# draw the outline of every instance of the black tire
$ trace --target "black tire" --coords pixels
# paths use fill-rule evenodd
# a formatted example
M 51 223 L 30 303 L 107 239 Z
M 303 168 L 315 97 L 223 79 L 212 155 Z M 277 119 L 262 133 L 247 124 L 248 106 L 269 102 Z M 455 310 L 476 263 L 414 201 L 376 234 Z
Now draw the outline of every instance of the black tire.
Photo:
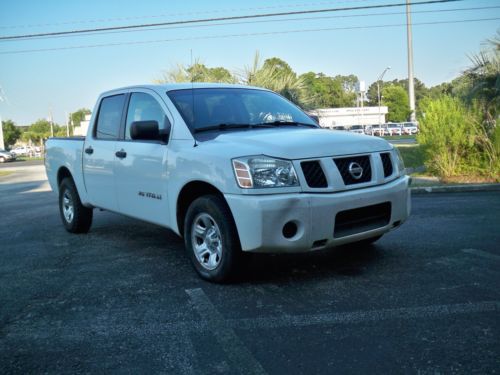
M 223 198 L 215 195 L 208 195 L 195 199 L 189 207 L 184 222 L 184 239 L 186 251 L 197 273 L 205 280 L 220 283 L 232 280 L 237 274 L 241 264 L 242 256 L 241 246 L 234 221 L 229 208 Z M 196 249 L 203 249 L 203 245 L 206 249 L 197 253 Z
M 87 233 L 91 227 L 93 215 L 93 209 L 83 206 L 79 196 L 74 181 L 68 177 L 63 179 L 59 187 L 59 209 L 62 222 L 67 231 L 73 233 Z

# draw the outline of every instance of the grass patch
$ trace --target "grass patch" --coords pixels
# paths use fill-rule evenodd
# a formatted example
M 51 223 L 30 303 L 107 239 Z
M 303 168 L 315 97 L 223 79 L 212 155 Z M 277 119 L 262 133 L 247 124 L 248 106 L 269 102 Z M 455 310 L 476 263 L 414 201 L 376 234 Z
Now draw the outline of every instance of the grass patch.
M 396 145 L 402 156 L 404 161 L 405 167 L 410 168 L 416 168 L 424 165 L 424 156 L 422 148 L 418 145 Z
M 2 177 L 10 175 L 12 172 L 10 171 L 0 171 L 0 177 Z
M 399 136 L 384 136 L 383 139 L 390 140 L 399 140 L 412 139 L 412 140 L 416 139 L 416 136 L 414 135 L 403 135 Z
M 42 157 L 32 157 L 20 156 L 16 158 L 16 161 L 29 161 L 40 160 L 44 160 L 44 158 Z

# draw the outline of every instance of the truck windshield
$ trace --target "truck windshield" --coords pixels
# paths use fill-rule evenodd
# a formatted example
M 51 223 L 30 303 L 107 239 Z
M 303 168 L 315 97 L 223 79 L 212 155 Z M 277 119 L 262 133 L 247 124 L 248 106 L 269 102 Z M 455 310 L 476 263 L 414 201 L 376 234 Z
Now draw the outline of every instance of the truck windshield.
M 233 128 L 280 126 L 281 125 L 319 127 L 316 123 L 305 113 L 282 97 L 272 92 L 253 89 L 235 88 L 198 88 L 196 89 L 183 89 L 166 92 L 193 133 L 206 130 L 222 130 Z

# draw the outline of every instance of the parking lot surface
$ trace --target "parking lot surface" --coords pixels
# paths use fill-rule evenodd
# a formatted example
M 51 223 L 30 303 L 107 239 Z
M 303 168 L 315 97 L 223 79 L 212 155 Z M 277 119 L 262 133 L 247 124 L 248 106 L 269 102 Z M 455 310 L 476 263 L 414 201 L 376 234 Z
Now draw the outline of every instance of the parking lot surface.
M 95 211 L 93 228 L 88 235 L 71 235 L 64 230 L 58 215 L 57 198 L 42 177 L 28 181 L 14 177 L 0 185 L 1 224 L 0 229 L 0 367 L 2 373 L 116 372 L 139 373 L 211 374 L 215 373 L 246 374 L 419 373 L 496 373 L 500 368 L 500 199 L 499 192 L 438 194 L 413 197 L 413 215 L 401 228 L 388 234 L 373 246 L 362 248 L 350 247 L 293 256 L 255 256 L 236 284 L 226 285 L 209 284 L 198 278 L 184 253 L 182 240 L 165 229 L 110 213 Z

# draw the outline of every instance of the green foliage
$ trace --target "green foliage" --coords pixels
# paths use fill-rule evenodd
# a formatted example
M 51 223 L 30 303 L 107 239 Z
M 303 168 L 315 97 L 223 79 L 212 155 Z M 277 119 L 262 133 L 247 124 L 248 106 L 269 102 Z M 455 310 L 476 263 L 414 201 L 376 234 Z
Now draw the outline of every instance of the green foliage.
M 222 67 L 209 68 L 197 60 L 191 65 L 178 65 L 174 68 L 164 73 L 160 79 L 155 80 L 155 83 L 165 83 L 188 82 L 204 82 L 227 83 L 235 83 L 236 79 L 228 70 Z
M 420 121 L 420 132 L 416 138 L 424 150 L 426 164 L 430 172 L 434 173 L 443 178 L 468 175 L 478 175 L 498 180 L 500 171 L 500 155 L 495 145 L 495 140 L 489 137 L 484 126 L 481 112 L 477 106 L 468 107 L 456 97 L 444 96 L 437 99 L 425 99 L 422 104 L 425 115 Z
M 49 121 L 41 119 L 29 126 L 28 130 L 22 133 L 21 138 L 26 142 L 34 142 L 41 145 L 43 144 L 43 141 L 51 136 L 51 126 Z M 63 130 L 60 136 L 66 136 L 66 132 L 65 127 L 60 127 L 54 123 L 53 127 L 54 135 L 57 135 L 61 128 Z
M 310 106 L 314 108 L 347 107 L 355 105 L 356 99 L 355 86 L 358 81 L 357 77 L 353 75 L 347 76 L 342 76 L 330 77 L 320 73 L 308 72 L 299 77 L 304 80 L 306 95 L 310 98 L 311 102 Z
M 424 155 L 423 148 L 418 144 L 416 145 L 399 145 L 398 148 L 402 156 L 406 168 L 415 168 L 420 167 L 424 165 Z
M 483 50 L 477 54 L 470 57 L 473 63 L 472 67 L 465 71 L 464 76 L 470 81 L 470 89 L 466 97 L 469 103 L 475 101 L 479 104 L 483 112 L 486 121 L 491 122 L 495 120 L 500 113 L 500 31 L 498 31 L 496 37 L 488 41 L 489 48 Z
M 14 145 L 21 136 L 21 131 L 15 124 L 12 120 L 5 120 L 7 121 L 2 121 L 2 125 L 5 148 L 6 147 Z
M 386 105 L 388 108 L 388 114 L 387 119 L 391 122 L 402 122 L 406 121 L 412 111 L 410 111 L 408 95 L 404 88 L 400 86 L 396 85 L 389 85 L 384 88 L 384 95 L 382 99 L 382 105 Z

